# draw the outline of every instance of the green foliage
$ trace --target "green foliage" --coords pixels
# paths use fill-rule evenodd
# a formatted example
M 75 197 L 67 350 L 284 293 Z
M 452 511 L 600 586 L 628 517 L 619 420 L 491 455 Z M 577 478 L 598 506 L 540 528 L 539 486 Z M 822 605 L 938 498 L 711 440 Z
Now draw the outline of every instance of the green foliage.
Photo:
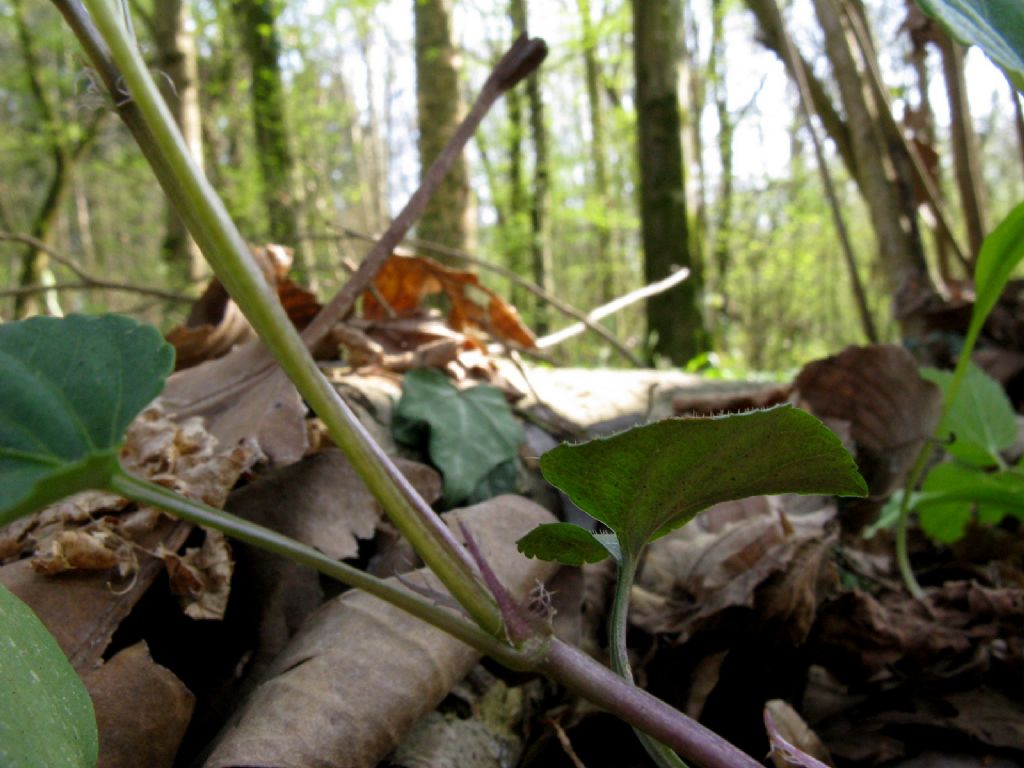
M 912 503 L 917 509 L 922 529 L 937 540 L 951 544 L 962 538 L 968 522 L 974 517 L 981 523 L 994 524 L 1011 515 L 1024 520 L 1024 468 L 1019 467 L 992 472 L 985 472 L 967 465 L 950 462 L 935 466 L 924 481 L 921 493 L 916 495 Z
M 419 445 L 426 441 L 430 458 L 444 476 L 444 504 L 451 506 L 462 502 L 471 497 L 480 498 L 474 491 L 485 480 L 492 494 L 514 490 L 515 472 L 510 478 L 506 468 L 502 481 L 502 473 L 487 477 L 500 466 L 514 461 L 523 438 L 522 431 L 501 391 L 491 386 L 481 385 L 459 391 L 442 372 L 432 369 L 417 369 L 407 373 L 403 386 L 403 394 L 393 414 L 392 431 L 397 441 L 409 445 Z
M 685 524 L 702 510 L 722 501 L 764 494 L 793 493 L 819 493 L 864 496 L 867 489 L 850 455 L 842 446 L 837 436 L 809 413 L 786 406 L 717 418 L 671 419 L 643 426 L 606 438 L 555 448 L 540 459 L 544 478 L 567 493 L 575 504 L 615 533 L 624 556 L 635 559 L 647 542 Z M 598 540 L 583 546 L 581 536 L 559 527 L 525 537 L 518 543 L 526 554 L 570 561 L 595 557 L 606 546 Z
M 952 456 L 970 465 L 984 467 L 1002 464 L 998 454 L 1014 443 L 1017 432 L 1015 413 L 1009 400 L 1001 386 L 972 363 L 968 366 L 960 391 L 949 407 L 938 433 L 940 438 L 949 442 L 947 449 Z M 949 396 L 954 373 L 924 367 L 919 374 L 941 388 L 944 398 Z
M 1024 91 L 1024 5 L 1018 0 L 917 0 L 925 12 L 940 21 L 953 37 L 965 44 L 976 44 L 1005 71 L 1018 89 Z
M 56 641 L 28 606 L 0 584 L 0 721 L 0 764 L 5 768 L 93 768 L 98 758 L 98 737 L 92 703 L 87 691 Z
M 38 318 L 0 326 L 0 424 L 0 525 L 80 490 L 102 486 L 118 466 L 118 454 L 127 424 L 160 392 L 173 364 L 173 350 L 152 327 L 141 325 L 128 318 L 112 315 L 93 317 L 74 315 L 64 318 Z

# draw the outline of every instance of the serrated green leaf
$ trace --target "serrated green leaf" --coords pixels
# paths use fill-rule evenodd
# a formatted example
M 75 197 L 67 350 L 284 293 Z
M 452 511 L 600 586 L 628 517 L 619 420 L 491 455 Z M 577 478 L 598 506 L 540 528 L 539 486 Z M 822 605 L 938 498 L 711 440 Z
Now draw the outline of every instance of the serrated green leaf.
M 962 461 L 975 466 L 990 466 L 999 463 L 999 454 L 1014 443 L 1017 433 L 1016 415 L 1007 395 L 1000 385 L 971 362 L 967 368 L 955 399 L 947 408 L 947 414 L 940 428 L 940 435 L 953 437 L 953 441 L 946 446 L 948 452 Z M 954 376 L 952 372 L 926 368 L 920 370 L 921 377 L 938 385 L 947 398 Z
M 818 493 L 863 496 L 868 491 L 849 453 L 843 448 L 837 436 L 809 413 L 786 406 L 766 410 L 714 418 L 669 419 L 578 445 L 562 445 L 541 456 L 541 470 L 547 480 L 567 493 L 575 504 L 616 533 L 625 553 L 635 556 L 648 541 L 688 522 L 695 514 L 718 502 L 763 494 L 794 493 Z
M 572 566 L 580 566 L 586 563 L 596 563 L 607 558 L 612 552 L 593 534 L 581 527 L 570 523 L 561 522 L 541 524 L 517 541 L 517 547 L 524 555 L 548 561 L 553 561 Z
M 161 390 L 173 364 L 173 350 L 153 328 L 114 314 L 96 317 L 73 315 L 63 318 L 42 317 L 0 325 L 0 467 L 0 525 L 81 489 L 102 487 L 116 465 L 125 427 Z
M 1024 90 L 1024 5 L 1018 0 L 918 0 L 919 5 L 926 13 L 939 21 L 953 37 L 965 44 L 976 44 L 1007 73 L 1018 89 Z
M 55 640 L 29 607 L 0 584 L 0 734 L 0 765 L 4 768 L 93 768 L 98 760 L 98 740 L 95 717 L 90 697 L 81 681 Z
M 461 391 L 455 388 L 445 375 L 434 369 L 416 369 L 406 374 L 402 395 L 393 417 L 393 434 L 401 443 L 412 444 L 420 439 L 425 425 L 429 430 L 427 445 L 430 458 L 442 474 L 444 482 L 444 502 L 450 506 L 464 501 L 484 478 L 497 466 L 516 459 L 523 433 L 501 391 L 491 386 L 480 385 Z
M 926 533 L 940 541 L 951 543 L 961 539 L 967 523 L 975 513 L 982 522 L 997 522 L 1009 514 L 1024 520 L 1024 475 L 1014 470 L 987 472 L 962 464 L 947 462 L 933 468 L 924 481 L 921 492 L 914 497 L 913 504 L 917 511 L 922 528 Z

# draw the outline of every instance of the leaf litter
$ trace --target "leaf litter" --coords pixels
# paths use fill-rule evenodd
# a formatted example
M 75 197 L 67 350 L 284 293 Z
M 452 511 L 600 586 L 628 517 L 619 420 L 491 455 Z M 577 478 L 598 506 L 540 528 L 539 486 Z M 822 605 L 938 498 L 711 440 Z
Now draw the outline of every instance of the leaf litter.
M 722 413 L 792 401 L 827 421 L 853 452 L 873 494 L 863 502 L 791 497 L 757 497 L 720 504 L 650 545 L 634 591 L 631 636 L 638 678 L 657 693 L 756 755 L 771 754 L 776 765 L 850 765 L 895 765 L 920 752 L 1024 760 L 1020 679 L 1024 641 L 1024 579 L 1014 520 L 995 526 L 968 525 L 966 540 L 951 549 L 914 537 L 911 550 L 929 594 L 925 604 L 906 597 L 896 577 L 887 533 L 865 541 L 858 531 L 872 521 L 938 418 L 937 389 L 918 375 L 915 361 L 899 347 L 857 347 L 805 367 L 793 384 L 761 386 L 710 385 L 694 377 L 621 372 L 612 388 L 572 371 L 516 370 L 485 352 L 488 337 L 526 345 L 495 296 L 459 273 L 407 258 L 395 261 L 364 301 L 364 310 L 330 338 L 345 351 L 348 374 L 329 373 L 341 393 L 390 451 L 405 450 L 389 440 L 398 377 L 427 363 L 471 389 L 474 380 L 494 383 L 557 436 L 614 430 L 674 413 Z M 359 594 L 342 594 L 294 564 L 194 532 L 150 510 L 136 509 L 107 494 L 83 494 L 0 531 L 0 580 L 33 604 L 90 687 L 105 734 L 103 765 L 128 765 L 145 754 L 145 765 L 184 765 L 213 743 L 208 765 L 375 765 L 392 749 L 391 765 L 469 765 L 470 744 L 517 755 L 521 766 L 560 765 L 568 747 L 587 765 L 624 765 L 637 758 L 630 739 L 567 693 L 482 671 L 466 648 Z M 338 452 L 320 441 L 291 386 L 276 377 L 241 335 L 216 369 L 205 364 L 179 374 L 164 398 L 177 421 L 152 408 L 131 427 L 124 461 L 145 475 L 221 507 L 240 478 L 228 508 L 340 557 L 394 574 L 417 565 Z M 599 657 L 604 653 L 609 572 L 599 565 L 566 570 L 534 599 L 557 607 L 553 625 Z M 519 497 L 498 497 L 469 511 L 475 537 L 500 548 L 517 538 L 509 529 L 542 512 Z M 538 560 L 488 560 L 522 600 L 545 575 L 528 571 Z M 400 466 L 429 501 L 440 497 L 441 479 L 428 467 L 407 461 Z M 203 628 L 222 625 L 244 639 L 202 646 Z M 171 610 L 185 610 L 171 645 L 155 634 Z M 423 296 L 440 292 L 448 314 L 423 309 Z M 537 467 L 514 458 L 516 487 Z M 498 701 L 507 715 L 496 732 L 488 722 Z M 152 630 L 138 624 L 155 609 L 161 617 Z M 540 495 L 559 516 L 570 515 L 548 494 Z M 226 381 L 228 387 L 211 400 L 206 393 Z

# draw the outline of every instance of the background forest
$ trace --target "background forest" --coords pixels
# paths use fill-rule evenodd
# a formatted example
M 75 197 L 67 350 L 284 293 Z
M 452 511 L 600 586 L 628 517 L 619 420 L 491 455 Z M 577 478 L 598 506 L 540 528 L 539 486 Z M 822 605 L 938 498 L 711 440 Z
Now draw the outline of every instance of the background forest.
M 910 5 L 852 0 L 798 0 L 779 12 L 774 0 L 502 0 L 297 0 L 132 0 L 135 32 L 191 147 L 248 239 L 294 247 L 297 279 L 313 288 L 333 289 L 417 186 L 422 162 L 435 156 L 502 51 L 520 31 L 546 39 L 552 52 L 537 76 L 507 96 L 487 118 L 456 173 L 418 226 L 416 248 L 455 266 L 477 268 L 486 283 L 513 301 L 538 334 L 569 323 L 546 303 L 452 251 L 508 268 L 582 310 L 588 310 L 686 265 L 691 278 L 660 298 L 609 317 L 607 326 L 639 354 L 663 364 L 707 363 L 736 375 L 787 370 L 848 344 L 912 333 L 914 312 L 937 296 L 955 296 L 986 233 L 1024 193 L 1024 124 L 1019 96 L 979 52 L 958 47 Z M 42 0 L 0 0 L 0 316 L 108 310 L 137 313 L 166 330 L 180 322 L 209 277 L 130 137 L 97 93 L 78 47 L 53 5 Z M 584 336 L 557 349 L 563 361 L 593 365 L 623 362 L 594 336 Z M 825 185 L 793 75 L 804 72 L 831 185 Z M 847 227 L 849 250 L 837 234 L 837 218 Z

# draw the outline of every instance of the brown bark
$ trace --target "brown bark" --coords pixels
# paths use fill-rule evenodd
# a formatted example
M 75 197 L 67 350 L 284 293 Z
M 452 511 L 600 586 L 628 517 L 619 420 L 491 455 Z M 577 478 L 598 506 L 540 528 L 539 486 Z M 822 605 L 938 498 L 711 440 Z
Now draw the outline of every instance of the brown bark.
M 529 205 L 530 233 L 530 270 L 533 282 L 549 294 L 554 294 L 553 266 L 550 239 L 549 207 L 550 203 L 550 177 L 548 139 L 539 74 L 535 73 L 526 80 L 526 97 L 529 113 L 529 133 L 534 152 L 532 195 Z M 513 0 L 511 8 L 515 35 L 524 35 L 528 34 L 526 0 Z M 538 302 L 533 311 L 533 326 L 539 335 L 549 330 L 549 314 L 546 305 Z
M 986 233 L 983 212 L 985 204 L 977 145 L 967 93 L 964 72 L 964 49 L 939 28 L 935 29 L 942 58 L 943 70 L 949 104 L 955 177 L 966 227 L 971 262 L 976 261 Z
M 917 222 L 910 157 L 906 153 L 901 137 L 892 135 L 893 121 L 882 116 L 879 109 L 888 109 L 887 105 L 879 104 L 868 84 L 870 73 L 864 73 L 855 56 L 848 16 L 841 13 L 837 0 L 814 0 L 815 11 L 825 36 L 826 50 L 846 114 L 855 173 L 867 204 L 877 244 L 880 262 L 889 290 L 895 301 L 895 314 L 906 336 L 917 332 L 917 313 L 934 299 L 935 293 L 928 272 Z M 854 4 L 852 13 L 861 12 Z
M 663 279 L 676 269 L 685 267 L 691 270 L 691 278 L 672 292 L 654 298 L 646 304 L 648 333 L 655 336 L 651 357 L 661 356 L 677 364 L 684 363 L 707 348 L 707 337 L 700 308 L 701 276 L 700 264 L 693 258 L 689 248 L 682 151 L 680 140 L 681 123 L 678 103 L 677 46 L 679 7 L 677 0 L 633 0 L 634 55 L 640 177 L 640 199 L 645 281 L 651 283 Z
M 591 157 L 593 173 L 593 195 L 598 205 L 598 217 L 593 223 L 596 244 L 595 261 L 600 282 L 602 304 L 611 300 L 616 296 L 615 272 L 610 253 L 611 247 L 611 232 L 606 213 L 609 209 L 609 201 L 603 109 L 600 90 L 600 72 L 597 51 L 597 39 L 591 16 L 590 0 L 577 0 L 582 32 L 582 50 L 590 120 L 591 140 Z
M 463 111 L 459 80 L 460 61 L 452 37 L 451 0 L 412 0 L 414 5 L 420 166 L 422 175 L 440 152 L 460 121 Z M 473 250 L 474 230 L 474 216 L 465 158 L 461 156 L 415 228 L 419 239 L 467 250 Z
M 158 79 L 163 95 L 195 162 L 202 170 L 204 163 L 198 85 L 198 66 L 195 45 L 189 24 L 190 14 L 188 3 L 184 0 L 157 0 L 154 6 L 151 22 L 159 69 L 168 77 Z M 183 283 L 199 281 L 207 270 L 202 255 L 177 213 L 168 202 L 165 224 L 166 230 L 162 249 L 164 258 L 177 278 Z
M 284 97 L 284 88 L 280 65 L 281 48 L 275 25 L 281 9 L 280 0 L 233 0 L 233 11 L 251 67 L 251 106 L 257 153 L 261 175 L 263 200 L 267 215 L 267 234 L 271 240 L 296 247 L 298 264 L 302 266 L 303 260 L 298 241 L 299 225 L 293 190 L 293 157 L 290 149 Z

